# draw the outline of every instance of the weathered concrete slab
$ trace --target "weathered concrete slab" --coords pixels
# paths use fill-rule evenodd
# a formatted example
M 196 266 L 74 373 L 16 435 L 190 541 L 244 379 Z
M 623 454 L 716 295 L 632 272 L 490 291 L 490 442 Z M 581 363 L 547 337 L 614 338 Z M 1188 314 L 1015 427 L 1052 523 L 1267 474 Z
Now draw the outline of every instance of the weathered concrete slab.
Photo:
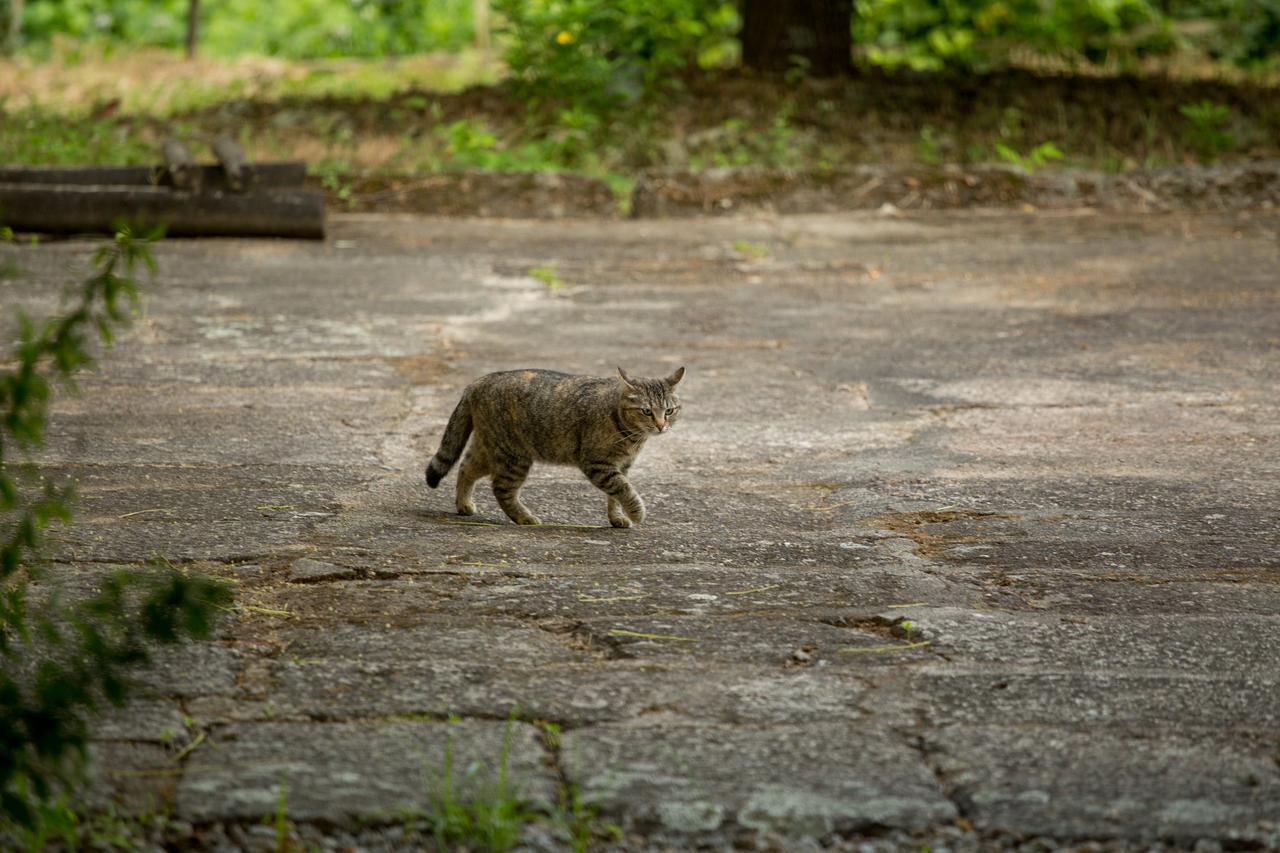
M 920 755 L 887 730 L 840 723 L 757 728 L 709 726 L 660 715 L 632 723 L 593 727 L 566 734 L 561 747 L 562 762 L 570 778 L 581 786 L 582 795 L 635 829 L 697 833 L 744 830 L 822 837 L 884 827 L 917 828 L 954 820 L 955 808 L 942 794 Z
M 187 820 L 255 819 L 275 813 L 283 785 L 289 814 L 296 819 L 335 822 L 356 818 L 389 820 L 410 813 L 427 811 L 446 785 L 462 803 L 494 791 L 505 754 L 510 793 L 530 803 L 548 805 L 555 800 L 553 775 L 545 765 L 536 729 L 526 724 L 485 721 L 456 722 L 382 722 L 315 724 L 268 723 L 235 725 L 220 731 L 210 744 L 191 755 L 177 793 L 176 814 Z
M 76 791 L 73 800 L 74 807 L 86 814 L 109 810 L 122 814 L 166 814 L 172 810 L 177 786 L 183 771 L 172 749 L 155 744 L 108 741 L 91 743 L 89 754 L 88 777 L 83 786 Z
M 139 566 L 156 553 L 236 583 L 236 601 L 212 643 L 164 654 L 146 681 L 145 707 L 104 727 L 103 747 L 144 748 L 161 768 L 175 713 L 198 748 L 164 776 L 211 845 L 250 837 L 233 824 L 274 810 L 279 768 L 306 769 L 289 809 L 313 837 L 363 810 L 410 804 L 423 788 L 410 752 L 440 748 L 439 719 L 460 715 L 486 758 L 507 716 L 562 728 L 561 745 L 518 726 L 537 783 L 596 790 L 634 848 L 745 845 L 971 849 L 1100 847 L 1275 845 L 1274 804 L 1280 548 L 1279 382 L 1280 218 L 1275 214 L 1131 216 L 968 211 L 956 214 L 800 216 L 716 220 L 546 223 L 339 216 L 331 243 L 166 241 L 144 318 L 57 409 L 40 465 L 82 481 L 80 524 L 62 534 L 55 571 L 77 595 L 117 565 Z M 476 518 L 455 517 L 451 489 L 425 490 L 421 471 L 463 386 L 486 371 L 536 365 L 605 375 L 619 364 L 642 373 L 687 365 L 682 423 L 649 446 L 631 472 L 651 515 L 631 531 L 607 528 L 602 497 L 575 471 L 534 468 L 526 499 L 551 526 L 509 525 L 483 487 Z M 47 311 L 92 242 L 0 247 L 31 275 L 0 280 L 0 302 Z M 304 584 L 289 579 L 302 560 L 333 566 Z M 528 273 L 550 266 L 565 285 L 553 291 Z
M 933 724 L 1069 725 L 1083 722 L 1095 728 L 1108 728 L 1138 733 L 1156 726 L 1162 735 L 1219 736 L 1227 733 L 1265 737 L 1280 725 L 1280 706 L 1271 700 L 1280 693 L 1280 675 L 1265 675 L 1243 680 L 1224 674 L 1144 673 L 1127 670 L 1065 671 L 1020 663 L 1015 667 L 987 667 L 965 671 L 956 667 L 923 667 L 901 683 L 899 701 Z
M 939 751 L 934 757 L 941 774 L 964 814 L 980 828 L 1043 834 L 1175 839 L 1185 842 L 1203 837 L 1270 848 L 1280 841 L 1280 772 L 1273 758 L 1238 740 L 1181 736 L 1162 731 L 1125 735 L 1034 726 L 1016 729 L 976 726 L 945 728 L 929 740 Z

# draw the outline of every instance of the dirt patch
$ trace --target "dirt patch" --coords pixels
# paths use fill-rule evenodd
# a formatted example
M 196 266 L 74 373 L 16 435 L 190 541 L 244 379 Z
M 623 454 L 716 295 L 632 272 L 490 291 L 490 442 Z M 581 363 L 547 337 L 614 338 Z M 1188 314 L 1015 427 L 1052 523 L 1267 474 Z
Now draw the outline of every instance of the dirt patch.
M 436 385 L 443 376 L 447 374 L 451 367 L 450 363 L 443 357 L 431 354 L 409 356 L 386 357 L 385 361 L 401 376 L 408 380 L 413 385 L 420 385 L 425 386 Z
M 574 174 L 553 172 L 492 172 L 472 171 L 429 175 L 374 176 L 357 179 L 349 185 L 336 189 L 313 178 L 313 185 L 328 190 L 331 208 L 339 210 L 406 212 L 435 215 L 552 219 L 571 217 L 612 217 L 618 214 L 618 199 L 603 180 Z
M 959 521 L 1016 520 L 1017 516 L 1008 514 L 967 509 L 959 510 L 921 511 L 901 513 L 891 513 L 865 519 L 863 523 L 868 526 L 898 533 L 916 543 L 915 554 L 925 558 L 946 558 L 945 551 L 953 546 L 982 541 L 978 536 L 949 534 L 928 529 L 933 526 Z
M 650 172 L 634 187 L 631 209 L 635 217 L 675 217 L 755 212 L 802 213 L 865 209 L 898 210 L 992 207 L 1044 208 L 1089 207 L 1118 210 L 1199 210 L 1272 209 L 1280 206 L 1280 162 L 1270 161 L 1245 165 L 1210 167 L 1184 166 L 1117 174 L 1075 171 L 1028 174 L 1014 168 L 997 166 L 926 168 L 868 166 L 851 169 L 808 172 L 785 172 L 761 170 L 718 170 L 707 172 Z

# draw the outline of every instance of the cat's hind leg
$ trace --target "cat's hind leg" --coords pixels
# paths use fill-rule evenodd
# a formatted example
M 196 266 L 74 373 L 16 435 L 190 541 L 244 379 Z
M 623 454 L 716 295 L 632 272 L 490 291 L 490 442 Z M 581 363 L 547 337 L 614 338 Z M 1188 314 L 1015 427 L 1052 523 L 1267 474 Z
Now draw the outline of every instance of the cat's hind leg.
M 478 450 L 474 441 L 472 446 L 468 451 L 459 470 L 456 494 L 456 502 L 457 512 L 461 515 L 475 515 L 476 509 L 473 499 L 473 492 L 476 481 L 490 474 L 488 459 L 484 451 Z
M 500 460 L 495 459 L 493 463 L 493 492 L 498 503 L 511 520 L 520 525 L 536 525 L 540 522 L 519 499 L 519 492 L 528 474 L 532 460 L 506 457 Z

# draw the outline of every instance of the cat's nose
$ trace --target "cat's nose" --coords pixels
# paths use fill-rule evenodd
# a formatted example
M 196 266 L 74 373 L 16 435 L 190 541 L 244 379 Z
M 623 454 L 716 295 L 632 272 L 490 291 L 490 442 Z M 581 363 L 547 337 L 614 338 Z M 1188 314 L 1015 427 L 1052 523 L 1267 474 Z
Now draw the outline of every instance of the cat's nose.
M 656 425 L 659 432 L 664 431 L 666 423 L 665 419 L 658 416 L 655 420 Z

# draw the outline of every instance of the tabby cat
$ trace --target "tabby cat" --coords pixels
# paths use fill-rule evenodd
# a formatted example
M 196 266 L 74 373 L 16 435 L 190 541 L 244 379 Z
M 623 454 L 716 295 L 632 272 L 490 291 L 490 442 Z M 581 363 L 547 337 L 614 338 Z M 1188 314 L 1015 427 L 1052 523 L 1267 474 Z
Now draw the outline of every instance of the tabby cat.
M 472 438 L 458 475 L 456 505 L 459 514 L 470 515 L 476 512 L 471 493 L 477 480 L 491 475 L 494 495 L 504 512 L 517 524 L 538 524 L 538 520 L 519 499 L 519 491 L 534 461 L 578 467 L 607 497 L 607 514 L 612 526 L 626 528 L 645 519 L 645 505 L 625 475 L 649 436 L 670 429 L 680 415 L 681 405 L 674 389 L 684 375 L 683 366 L 667 377 L 659 379 L 631 378 L 619 367 L 619 378 L 578 376 L 545 370 L 518 370 L 488 374 L 467 387 L 450 417 L 440 447 L 425 469 L 426 483 L 434 489 L 448 473 Z

